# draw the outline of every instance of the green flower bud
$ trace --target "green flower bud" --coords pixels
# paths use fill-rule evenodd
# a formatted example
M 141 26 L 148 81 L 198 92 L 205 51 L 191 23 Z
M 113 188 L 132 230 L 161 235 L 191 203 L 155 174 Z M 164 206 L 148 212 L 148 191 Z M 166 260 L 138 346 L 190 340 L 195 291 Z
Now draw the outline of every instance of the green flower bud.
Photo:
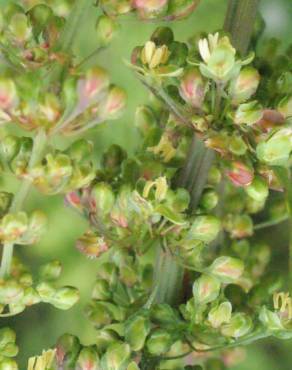
M 81 139 L 76 141 L 70 146 L 66 152 L 71 159 L 77 162 L 80 162 L 88 158 L 91 154 L 93 150 L 93 146 L 92 142 L 89 141 L 84 139 Z
M 243 139 L 239 136 L 233 136 L 230 138 L 229 145 L 230 152 L 236 155 L 240 156 L 245 154 L 248 148 L 246 144 Z
M 55 293 L 50 300 L 50 303 L 57 308 L 63 310 L 67 310 L 71 308 L 78 301 L 80 297 L 80 294 L 77 288 L 69 286 L 64 286 L 66 287 L 59 288 Z
M 128 366 L 126 370 L 140 370 L 140 368 L 135 362 L 131 362 Z
M 108 94 L 105 98 L 101 104 L 100 117 L 105 120 L 111 120 L 119 118 L 122 113 L 124 109 L 126 104 L 127 96 L 124 90 L 116 86 L 115 86 L 110 89 L 110 90 Z
M 269 191 L 268 186 L 265 180 L 262 177 L 256 176 L 253 181 L 249 186 L 245 187 L 245 190 L 249 196 L 250 197 L 256 201 L 260 201 L 259 202 L 264 200 L 268 197 Z
M 149 353 L 154 356 L 160 356 L 164 354 L 169 351 L 173 343 L 173 341 L 171 335 L 166 331 L 162 329 L 155 329 L 150 335 L 146 343 L 146 348 Z
M 103 15 L 98 18 L 96 26 L 97 38 L 101 45 L 104 46 L 108 45 L 112 40 L 117 30 L 117 24 L 114 20 L 114 19 L 104 15 Z
M 212 185 L 216 186 L 215 185 L 219 184 L 222 178 L 222 176 L 220 170 L 216 166 L 212 166 L 209 171 L 208 176 L 208 184 Z
M 263 116 L 263 112 L 262 108 L 257 101 L 253 101 L 248 103 L 242 104 L 238 107 L 236 112 L 235 113 L 234 120 L 235 124 L 241 124 L 252 125 L 259 121 L 262 117 Z
M 109 309 L 106 305 L 102 304 L 102 302 L 94 302 L 96 303 L 90 305 L 86 307 L 86 314 L 88 317 L 90 321 L 92 321 L 97 328 L 100 328 L 104 326 L 108 325 L 112 322 L 113 316 L 112 312 Z
M 206 88 L 204 81 L 198 69 L 194 67 L 187 69 L 182 77 L 179 90 L 180 95 L 184 100 L 186 102 L 192 106 L 196 108 L 201 108 L 204 101 L 205 94 Z
M 99 358 L 97 353 L 94 347 L 85 347 L 80 351 L 75 367 L 76 365 L 76 370 L 89 370 L 87 369 L 94 370 L 98 370 L 100 369 L 99 362 Z
M 10 21 L 9 28 L 9 29 L 12 33 L 18 42 L 23 43 L 25 42 L 31 37 L 32 29 L 30 25 L 27 17 L 25 14 L 17 13 L 12 16 Z
M 19 138 L 13 135 L 9 135 L 5 137 L 4 138 L 1 143 L 1 153 L 6 161 L 9 162 L 19 153 L 21 143 Z M 1 81 L 0 83 L 0 98 L 1 96 Z
M 0 329 L 0 349 L 4 348 L 8 343 L 15 343 L 16 337 L 16 335 L 14 331 L 8 327 L 5 327 Z
M 44 281 L 43 281 L 36 286 L 36 289 L 42 300 L 42 301 L 47 303 L 51 301 L 52 298 L 55 294 L 56 290 L 52 284 L 48 282 Z
M 224 224 L 225 229 L 229 232 L 231 237 L 237 239 L 244 238 L 253 235 L 253 222 L 250 216 L 249 216 L 245 214 L 238 214 L 236 215 L 229 215 L 225 220 L 225 226 Z
M 213 216 L 209 215 L 207 216 L 197 216 L 195 219 L 187 236 L 187 239 L 198 240 L 208 243 L 212 242 L 217 236 L 220 230 L 221 226 L 219 219 Z
M 91 195 L 95 203 L 95 206 L 100 218 L 100 216 L 109 214 L 115 202 L 115 197 L 110 185 L 106 183 L 98 183 L 98 184 L 94 186 L 91 192 Z
M 0 362 L 0 370 L 18 370 L 18 366 L 16 362 L 14 360 L 10 359 L 6 359 L 8 358 L 4 359 Z
M 52 9 L 48 6 L 44 4 L 38 4 L 31 8 L 27 13 L 31 22 L 33 26 L 33 32 L 36 37 L 40 34 L 40 33 L 45 27 L 48 21 L 53 14 L 53 13 Z
M 130 287 L 137 283 L 139 277 L 138 274 L 137 270 L 132 266 L 128 264 L 123 264 L 120 268 L 120 280 L 126 285 Z
M 250 197 L 247 197 L 245 206 L 247 213 L 251 214 L 255 214 L 263 210 L 265 206 L 266 202 L 266 198 L 264 198 L 261 200 L 257 201 Z
M 208 269 L 211 274 L 216 276 L 219 280 L 225 283 L 228 283 L 236 281 L 242 274 L 244 270 L 244 266 L 243 262 L 239 259 L 227 256 L 222 256 L 215 259 L 215 260 Z
M 150 19 L 155 18 L 162 15 L 166 13 L 168 6 L 168 0 L 133 0 L 133 6 L 138 12 L 139 16 L 143 19 Z
M 167 304 L 158 304 L 154 305 L 151 309 L 151 321 L 152 321 L 159 324 L 166 324 L 164 325 L 170 324 L 174 324 L 176 320 L 177 322 L 179 319 L 174 309 Z
M 111 345 L 107 350 L 105 355 L 102 358 L 101 365 L 102 363 L 102 368 L 105 370 L 122 370 L 126 368 L 129 362 L 131 353 L 130 346 L 127 344 L 123 343 L 119 342 L 121 343 L 116 343 Z
M 221 285 L 219 280 L 215 277 L 210 275 L 204 274 L 203 274 L 194 282 L 193 289 L 193 293 L 195 300 L 196 303 L 200 305 L 206 304 L 213 301 L 219 296 Z
M 99 267 L 98 272 L 98 277 L 103 278 L 101 279 L 107 280 L 110 285 L 112 285 L 116 283 L 118 274 L 117 268 L 115 264 L 110 262 L 105 262 Z
M 191 13 L 197 6 L 199 4 L 199 0 L 173 0 L 169 2 L 169 4 L 167 20 L 176 20 L 184 18 L 191 14 Z
M 62 270 L 62 266 L 60 262 L 61 261 L 55 260 L 52 261 L 40 267 L 40 276 L 42 280 L 55 280 L 59 278 L 61 274 Z
M 151 41 L 152 41 L 158 46 L 166 45 L 170 45 L 174 40 L 174 35 L 172 29 L 168 27 L 158 27 L 153 33 L 151 36 Z
M 85 255 L 90 258 L 96 258 L 100 256 L 101 254 L 106 252 L 109 248 L 103 237 L 99 237 L 93 232 L 89 230 L 81 237 L 77 240 L 76 245 L 77 249 Z
M 27 230 L 28 226 L 28 218 L 25 212 L 19 212 L 15 214 L 6 214 L 1 221 L 0 228 L 0 238 L 5 241 L 9 242 L 18 240 Z
M 213 209 L 217 206 L 218 202 L 218 194 L 212 189 L 205 189 L 200 200 L 200 207 L 201 207 L 208 211 Z
M 264 326 L 270 331 L 278 331 L 283 330 L 285 329 L 278 314 L 269 310 L 268 310 L 266 306 L 263 306 L 260 311 L 259 315 L 259 319 Z
M 232 312 L 232 306 L 230 302 L 224 302 L 217 306 L 213 307 L 209 312 L 208 316 L 208 320 L 213 328 L 219 328 L 222 324 L 227 323 L 230 321 Z
M 232 103 L 236 105 L 246 101 L 255 93 L 257 89 L 259 84 L 260 76 L 257 70 L 251 67 L 246 67 L 242 69 L 237 77 L 231 81 L 229 89 L 229 93 L 232 99 Z
M 24 290 L 24 295 L 21 301 L 25 306 L 29 306 L 40 303 L 41 301 L 41 299 L 39 295 L 36 290 L 31 287 L 29 287 Z
M 259 160 L 266 163 L 270 165 L 281 166 L 286 166 L 289 159 L 290 154 L 292 150 L 292 130 L 288 128 L 279 130 L 273 135 L 265 141 L 260 142 L 257 146 L 256 150 L 257 156 Z
M 0 303 L 5 305 L 6 304 L 18 303 L 23 297 L 24 293 L 24 291 L 22 287 L 17 281 L 11 279 L 9 280 L 0 280 Z
M 56 353 L 57 365 L 62 368 L 64 368 L 73 369 L 75 366 L 76 360 L 80 351 L 80 343 L 78 338 L 72 335 L 68 334 L 64 334 L 58 339 L 56 347 Z
M 96 333 L 96 345 L 99 352 L 104 352 L 107 348 L 113 344 L 118 341 L 119 337 L 117 333 L 112 330 L 108 329 L 101 329 L 103 330 L 98 330 Z
M 150 331 L 150 322 L 148 318 L 142 315 L 137 315 L 136 317 L 130 318 L 126 324 L 125 335 L 125 339 L 130 346 L 132 350 L 136 352 L 141 350 L 144 346 L 146 338 Z
M 286 96 L 288 97 L 283 98 L 280 102 L 277 109 L 285 118 L 290 117 L 292 116 L 292 97 L 290 96 Z
M 100 279 L 98 280 L 97 280 L 94 286 L 92 293 L 92 299 L 98 300 L 102 300 L 107 301 L 105 300 L 110 300 L 112 294 L 110 288 L 109 284 L 106 280 Z
M 231 319 L 229 323 L 223 325 L 221 329 L 221 333 L 225 336 L 236 338 L 242 337 L 243 336 L 247 334 L 251 331 L 253 325 L 250 317 L 243 313 L 237 313 L 233 315 L 232 315 Z
M 15 357 L 18 353 L 18 348 L 15 343 L 8 343 L 2 348 L 1 349 L 1 356 L 6 357 Z

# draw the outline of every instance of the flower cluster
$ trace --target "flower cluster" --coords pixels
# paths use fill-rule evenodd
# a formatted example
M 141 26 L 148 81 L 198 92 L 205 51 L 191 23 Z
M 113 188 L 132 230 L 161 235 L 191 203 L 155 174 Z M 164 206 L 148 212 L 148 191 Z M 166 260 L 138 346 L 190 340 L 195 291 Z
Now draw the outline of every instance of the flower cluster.
M 194 11 L 198 4 L 199 0 L 132 0 L 115 0 L 111 1 L 105 0 L 101 0 L 100 4 L 102 8 L 105 13 L 111 16 L 120 15 L 135 11 L 140 19 L 147 20 L 155 19 L 169 21 L 185 18 Z
M 13 358 L 14 357 L 18 354 L 18 348 L 16 344 L 15 345 L 16 336 L 14 332 L 14 331 L 7 327 L 4 327 L 0 329 L 0 366 L 4 369 L 17 369 L 17 365 Z
M 24 311 L 25 308 L 43 302 L 48 303 L 59 309 L 66 310 L 72 307 L 79 299 L 79 293 L 76 288 L 69 286 L 58 287 L 56 283 L 60 276 L 62 271 L 62 267 L 59 261 L 54 260 L 40 267 L 37 282 L 33 281 L 33 276 L 29 269 L 17 259 L 15 259 L 12 266 L 11 275 L 6 278 L 1 278 L 0 283 L 0 304 L 1 310 L 0 317 L 6 317 L 16 315 Z

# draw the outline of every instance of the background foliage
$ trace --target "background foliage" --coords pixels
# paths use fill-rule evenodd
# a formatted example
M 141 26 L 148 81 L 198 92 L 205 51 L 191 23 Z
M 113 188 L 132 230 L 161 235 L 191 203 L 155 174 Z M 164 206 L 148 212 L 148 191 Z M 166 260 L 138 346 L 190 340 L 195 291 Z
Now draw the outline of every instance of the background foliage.
M 28 264 L 36 267 L 41 263 L 53 258 L 59 259 L 64 264 L 64 274 L 62 278 L 62 283 L 69 283 L 78 287 L 82 293 L 81 302 L 72 309 L 65 312 L 55 309 L 50 306 L 40 305 L 25 311 L 21 316 L 11 319 L 9 324 L 18 334 L 18 343 L 21 350 L 19 357 L 19 363 L 24 367 L 24 359 L 29 357 L 52 345 L 58 336 L 65 332 L 79 335 L 83 343 L 90 343 L 94 338 L 94 331 L 89 323 L 83 316 L 83 307 L 90 294 L 90 290 L 95 279 L 95 273 L 98 268 L 98 262 L 89 260 L 82 256 L 74 247 L 75 241 L 87 227 L 85 221 L 64 206 L 62 197 L 58 196 L 47 198 L 33 191 L 27 203 L 27 209 L 41 208 L 45 210 L 49 218 L 49 228 L 45 236 L 39 244 L 31 247 L 16 250 Z M 147 99 L 147 93 L 123 63 L 123 59 L 129 59 L 131 51 L 136 45 L 143 44 L 159 23 L 142 23 L 129 16 L 121 18 L 119 34 L 109 48 L 97 56 L 98 63 L 107 68 L 112 76 L 113 81 L 127 90 L 129 97 L 129 103 L 127 111 L 121 119 L 107 124 L 89 132 L 87 138 L 95 141 L 95 155 L 97 162 L 100 155 L 109 144 L 117 143 L 131 152 L 138 145 L 138 136 L 133 123 L 133 118 L 135 107 Z M 289 351 L 292 341 L 283 342 L 267 341 L 248 348 L 245 361 L 232 370 L 260 369 L 265 370 L 291 370 L 292 351 Z M 211 32 L 222 26 L 227 0 L 202 0 L 198 9 L 189 19 L 170 25 L 175 31 L 177 40 L 184 40 L 199 31 Z M 291 43 L 292 27 L 292 0 L 262 0 L 261 9 L 267 25 L 264 37 L 278 37 L 286 44 Z M 88 14 L 88 21 L 81 29 L 76 44 L 78 55 L 84 56 L 94 49 L 96 44 L 94 27 L 95 19 L 99 14 Z M 278 249 L 274 254 L 277 259 L 277 265 L 281 268 L 285 264 L 284 253 L 281 249 L 281 240 L 279 240 Z M 1 188 L 10 190 L 17 186 L 10 178 L 0 179 Z M 285 234 L 287 226 L 283 225 L 276 235 Z M 8 0 L 0 0 L 0 6 L 7 4 Z M 0 139 L 4 133 L 0 130 Z

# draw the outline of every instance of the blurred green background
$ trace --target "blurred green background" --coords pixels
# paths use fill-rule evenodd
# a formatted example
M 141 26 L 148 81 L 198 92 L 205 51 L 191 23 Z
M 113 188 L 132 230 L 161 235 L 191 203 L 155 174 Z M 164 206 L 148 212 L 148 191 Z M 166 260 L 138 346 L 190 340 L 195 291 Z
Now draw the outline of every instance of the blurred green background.
M 27 209 L 41 208 L 48 214 L 49 222 L 49 229 L 39 244 L 31 247 L 20 247 L 15 250 L 35 270 L 40 264 L 52 259 L 59 259 L 64 265 L 63 283 L 77 286 L 81 292 L 81 303 L 69 311 L 64 312 L 47 305 L 41 305 L 28 309 L 21 315 L 11 319 L 9 323 L 1 319 L 1 326 L 9 324 L 16 330 L 18 343 L 20 348 L 19 360 L 22 369 L 26 368 L 25 363 L 27 358 L 54 344 L 58 336 L 65 332 L 78 335 L 85 344 L 92 342 L 94 338 L 94 331 L 88 321 L 83 314 L 83 308 L 90 295 L 90 291 L 94 281 L 97 265 L 96 261 L 87 259 L 76 250 L 74 246 L 76 238 L 81 235 L 87 226 L 85 221 L 64 206 L 63 198 L 58 196 L 46 198 L 36 192 L 32 192 L 26 204 Z M 116 38 L 109 48 L 97 56 L 96 62 L 109 70 L 113 81 L 126 89 L 128 93 L 129 99 L 127 110 L 122 118 L 89 132 L 86 136 L 95 142 L 95 155 L 97 159 L 105 148 L 112 143 L 119 144 L 131 153 L 140 142 L 133 124 L 133 117 L 136 106 L 146 100 L 148 95 L 144 89 L 135 79 L 122 60 L 128 60 L 134 47 L 145 42 L 158 23 L 142 23 L 128 16 L 120 19 L 120 30 Z M 246 360 L 232 370 L 292 370 L 292 364 L 292 342 L 266 341 L 248 347 Z M 227 0 L 202 0 L 196 12 L 189 19 L 169 25 L 174 29 L 177 39 L 185 40 L 197 32 L 203 31 L 208 32 L 221 28 L 223 23 Z M 266 21 L 267 25 L 264 37 L 279 37 L 285 44 L 292 41 L 292 0 L 261 0 L 261 11 Z M 98 13 L 89 12 L 75 42 L 76 52 L 80 57 L 88 55 L 96 46 L 94 26 Z M 17 188 L 18 184 L 11 184 L 11 180 L 6 178 L 1 181 L 2 188 L 12 187 Z M 7 4 L 8 0 L 0 0 L 0 6 Z

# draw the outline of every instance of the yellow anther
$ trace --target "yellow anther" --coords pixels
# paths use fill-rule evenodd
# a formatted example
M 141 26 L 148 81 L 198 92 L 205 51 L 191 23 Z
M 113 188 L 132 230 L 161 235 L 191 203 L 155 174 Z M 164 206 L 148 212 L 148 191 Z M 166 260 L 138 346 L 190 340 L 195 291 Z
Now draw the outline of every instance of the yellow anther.
M 278 293 L 274 293 L 273 298 L 274 309 L 277 310 L 278 310 L 282 313 L 288 311 L 288 318 L 289 320 L 292 319 L 292 299 L 289 295 L 289 292 L 282 292 Z

